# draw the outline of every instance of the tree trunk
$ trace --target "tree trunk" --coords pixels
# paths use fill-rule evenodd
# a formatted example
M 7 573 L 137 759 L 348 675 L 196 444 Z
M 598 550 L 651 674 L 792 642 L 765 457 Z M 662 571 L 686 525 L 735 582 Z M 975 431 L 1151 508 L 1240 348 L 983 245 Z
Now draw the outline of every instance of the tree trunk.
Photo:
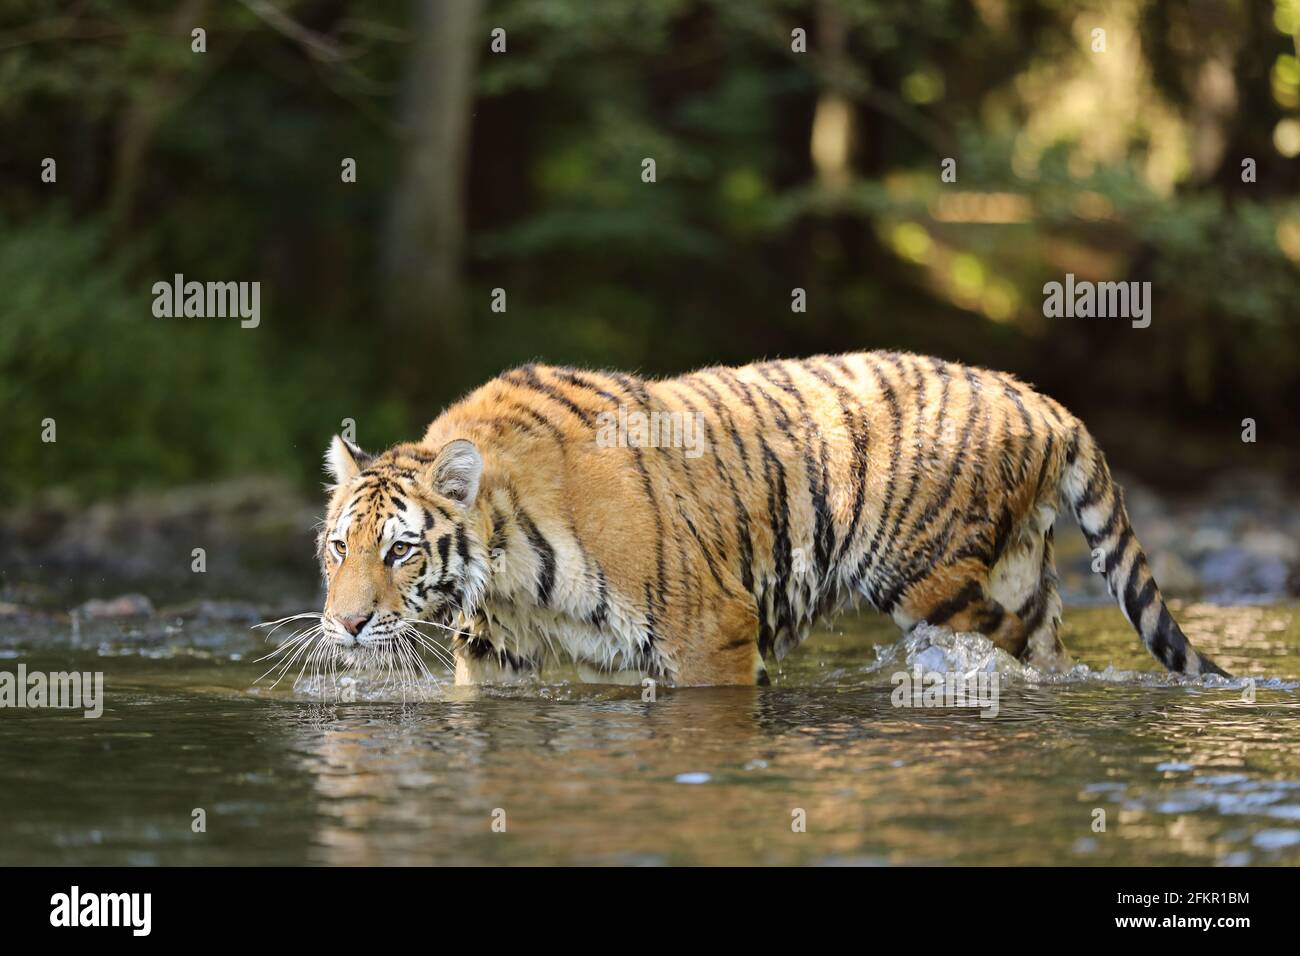
M 415 0 L 412 43 L 402 102 L 403 164 L 391 201 L 383 247 L 384 312 L 391 328 L 399 330 L 419 347 L 415 358 L 429 346 L 445 345 L 455 334 L 464 225 L 464 174 L 473 91 L 473 70 L 478 50 L 489 38 L 476 32 L 482 0 Z
M 149 81 L 142 94 L 135 95 L 127 104 L 117 128 L 113 180 L 109 201 L 109 218 L 115 237 L 124 238 L 131 233 L 136 199 L 147 154 L 160 124 L 198 82 L 192 78 L 181 78 L 175 68 L 162 70 Z M 173 13 L 167 24 L 163 41 L 189 47 L 192 28 L 204 25 L 208 12 L 208 0 L 185 0 Z M 209 54 L 205 54 L 199 62 L 202 70 L 210 69 Z

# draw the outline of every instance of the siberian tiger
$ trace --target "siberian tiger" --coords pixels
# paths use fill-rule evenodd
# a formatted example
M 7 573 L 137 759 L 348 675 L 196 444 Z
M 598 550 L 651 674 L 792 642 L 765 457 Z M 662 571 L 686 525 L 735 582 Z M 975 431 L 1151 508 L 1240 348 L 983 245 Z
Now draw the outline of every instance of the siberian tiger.
M 1109 589 L 1151 653 L 1168 669 L 1188 675 L 1225 673 L 1190 644 L 1163 601 L 1101 451 L 1078 418 L 1009 375 L 910 354 L 869 352 L 707 369 L 660 382 L 615 372 L 527 365 L 502 374 L 450 407 L 430 425 L 423 439 L 371 456 L 336 436 L 325 455 L 335 484 L 317 548 L 327 586 L 322 638 L 342 657 L 410 655 L 413 628 L 431 627 L 452 646 L 457 684 L 510 679 L 557 659 L 571 659 L 597 681 L 642 674 L 677 685 L 767 684 L 766 659 L 780 659 L 802 641 L 816 620 L 861 603 L 890 615 L 905 632 L 919 623 L 984 634 L 1007 652 L 1044 671 L 1066 668 L 1052 538 L 1059 502 L 1069 506 L 1093 549 L 1101 549 Z

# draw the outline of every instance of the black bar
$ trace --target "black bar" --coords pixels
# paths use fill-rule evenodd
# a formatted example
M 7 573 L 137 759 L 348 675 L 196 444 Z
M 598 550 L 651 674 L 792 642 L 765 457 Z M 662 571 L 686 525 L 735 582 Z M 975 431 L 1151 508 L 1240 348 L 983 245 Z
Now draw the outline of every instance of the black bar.
M 965 945 L 977 940 L 970 932 L 1056 932 L 1072 942 L 1097 936 L 1183 940 L 1194 935 L 1227 944 L 1250 932 L 1282 932 L 1293 926 L 1294 872 L 1284 869 L 996 869 L 583 869 L 473 868 L 460 869 L 216 868 L 128 869 L 17 868 L 1 871 L 7 927 L 85 942 L 93 938 L 133 940 L 132 927 L 51 926 L 56 896 L 77 887 L 82 904 L 92 894 L 149 894 L 149 939 L 204 944 L 285 938 L 302 944 L 392 943 L 405 931 L 436 942 L 445 933 L 449 942 L 466 931 L 496 940 L 518 932 L 538 946 L 553 932 L 595 942 L 594 931 L 664 943 L 680 932 L 682 940 L 699 938 L 695 927 L 709 927 L 751 942 L 756 934 L 803 932 L 811 939 L 847 932 L 861 941 L 901 930 Z

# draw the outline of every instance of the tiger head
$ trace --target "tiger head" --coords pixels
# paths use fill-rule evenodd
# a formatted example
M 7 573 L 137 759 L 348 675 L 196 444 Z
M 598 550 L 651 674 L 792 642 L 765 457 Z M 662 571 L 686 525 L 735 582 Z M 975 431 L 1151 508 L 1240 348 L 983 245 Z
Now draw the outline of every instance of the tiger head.
M 327 588 L 322 624 L 324 636 L 336 645 L 344 659 L 400 653 L 404 634 L 410 635 L 415 622 L 426 621 L 446 627 L 456 614 L 475 605 L 487 578 L 486 546 L 475 526 L 474 511 L 484 464 L 474 443 L 458 438 L 435 453 L 416 444 L 401 444 L 373 457 L 336 435 L 326 453 L 326 465 L 335 482 L 331 501 L 318 541 L 318 553 Z

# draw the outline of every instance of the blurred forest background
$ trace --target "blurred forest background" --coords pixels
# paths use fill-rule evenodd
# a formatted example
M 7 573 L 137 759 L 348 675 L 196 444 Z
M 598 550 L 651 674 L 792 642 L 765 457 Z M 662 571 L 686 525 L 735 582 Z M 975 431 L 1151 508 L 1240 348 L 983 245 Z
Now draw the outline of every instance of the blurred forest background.
M 243 475 L 283 475 L 310 491 L 328 438 L 349 417 L 366 448 L 418 436 L 446 402 L 508 366 L 530 359 L 673 374 L 703 364 L 866 348 L 911 349 L 1014 371 L 1083 415 L 1124 469 L 1160 486 L 1195 484 L 1225 469 L 1251 467 L 1294 478 L 1300 372 L 1300 0 L 801 0 L 425 0 L 396 4 L 340 0 L 6 1 L 0 9 L 0 486 L 7 508 L 60 495 L 78 501 Z M 1154 321 L 1142 331 L 1121 319 L 1044 319 L 1042 286 L 1070 272 L 1082 279 L 1151 281 Z M 154 318 L 151 287 L 179 272 L 188 280 L 261 282 L 261 325 L 249 330 L 232 319 Z M 1258 421 L 1258 443 L 1241 442 L 1242 418 Z M 791 311 L 792 288 L 807 289 L 807 313 Z M 957 182 L 940 181 L 942 160 L 956 159 Z M 57 421 L 57 443 L 40 441 L 45 418 Z M 493 288 L 507 291 L 507 312 L 491 310 Z M 45 158 L 57 160 L 57 182 L 41 181 Z M 645 157 L 656 160 L 657 182 L 641 181 Z M 206 53 L 192 51 L 194 28 L 205 30 Z M 356 160 L 356 183 L 342 179 L 344 159 Z

